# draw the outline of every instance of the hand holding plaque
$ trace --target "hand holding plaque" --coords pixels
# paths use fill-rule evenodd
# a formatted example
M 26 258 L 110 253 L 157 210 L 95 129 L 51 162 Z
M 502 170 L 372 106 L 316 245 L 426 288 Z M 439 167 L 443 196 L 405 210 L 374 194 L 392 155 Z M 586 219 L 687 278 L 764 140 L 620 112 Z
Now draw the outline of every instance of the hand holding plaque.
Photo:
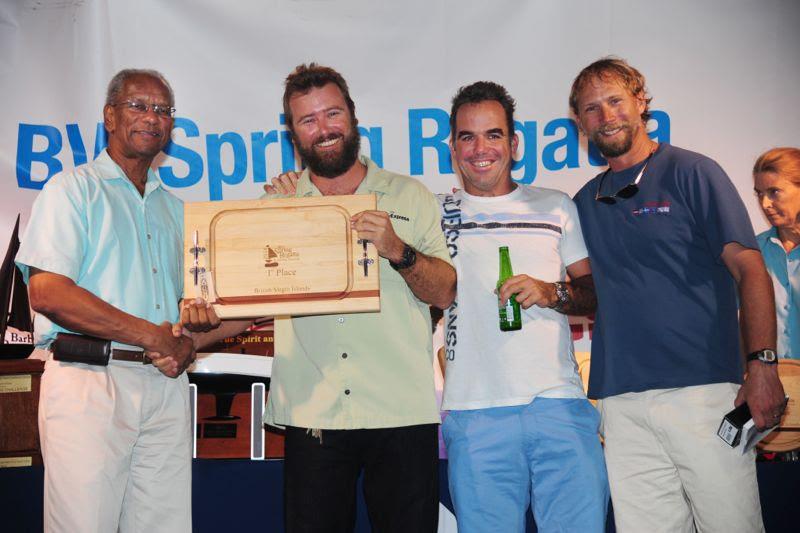
M 800 449 L 800 406 L 797 401 L 800 397 L 800 360 L 792 359 L 781 359 L 778 364 L 778 373 L 788 399 L 785 411 L 778 426 L 773 433 L 768 436 L 759 443 L 759 448 L 768 452 L 785 452 Z
M 238 318 L 379 311 L 379 279 L 378 254 L 373 244 L 364 245 L 351 225 L 351 215 L 376 208 L 375 195 L 334 196 L 193 203 L 185 205 L 185 298 L 200 297 L 211 303 L 219 318 Z

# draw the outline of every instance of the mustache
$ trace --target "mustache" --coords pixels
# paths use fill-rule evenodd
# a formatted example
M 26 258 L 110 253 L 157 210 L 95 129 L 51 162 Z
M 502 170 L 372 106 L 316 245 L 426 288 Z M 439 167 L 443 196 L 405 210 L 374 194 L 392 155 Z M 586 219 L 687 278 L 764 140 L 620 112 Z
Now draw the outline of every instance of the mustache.
M 630 129 L 630 125 L 626 123 L 616 124 L 612 126 L 608 126 L 602 127 L 598 129 L 598 133 L 605 134 L 618 129 L 625 130 Z
M 345 137 L 341 134 L 337 133 L 332 133 L 327 135 L 321 135 L 314 140 L 313 143 L 314 145 L 318 144 L 332 140 L 339 139 Z

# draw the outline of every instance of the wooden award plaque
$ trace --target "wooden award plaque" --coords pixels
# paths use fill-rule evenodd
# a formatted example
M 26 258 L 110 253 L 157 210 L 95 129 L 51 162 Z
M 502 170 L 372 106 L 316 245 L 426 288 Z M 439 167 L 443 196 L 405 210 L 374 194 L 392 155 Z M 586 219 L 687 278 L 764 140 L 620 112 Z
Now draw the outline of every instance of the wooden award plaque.
M 185 203 L 184 277 L 184 298 L 201 297 L 212 304 L 220 318 L 249 318 L 267 316 L 307 315 L 379 311 L 379 268 L 377 251 L 372 244 L 360 241 L 350 226 L 350 216 L 359 212 L 376 209 L 375 194 Z
M 778 363 L 778 373 L 786 394 L 789 398 L 785 412 L 778 427 L 757 444 L 762 451 L 771 452 L 786 452 L 800 448 L 800 360 L 788 359 L 781 359 Z

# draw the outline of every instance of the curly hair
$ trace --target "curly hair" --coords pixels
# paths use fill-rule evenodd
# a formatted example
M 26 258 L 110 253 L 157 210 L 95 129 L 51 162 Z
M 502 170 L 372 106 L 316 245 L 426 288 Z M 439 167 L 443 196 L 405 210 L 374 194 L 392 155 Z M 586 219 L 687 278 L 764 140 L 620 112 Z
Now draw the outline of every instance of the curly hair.
M 290 131 L 293 131 L 292 122 L 293 117 L 289 103 L 290 99 L 296 94 L 305 95 L 314 88 L 321 88 L 331 82 L 338 87 L 344 98 L 353 121 L 353 126 L 357 125 L 357 120 L 355 116 L 355 104 L 350 96 L 348 86 L 342 75 L 334 69 L 311 62 L 312 63 L 299 65 L 286 77 L 283 99 L 283 106 L 286 124 Z
M 645 77 L 635 68 L 630 65 L 623 59 L 610 56 L 596 61 L 583 69 L 578 75 L 573 82 L 569 98 L 569 104 L 574 114 L 579 117 L 578 98 L 587 84 L 596 79 L 617 79 L 635 98 L 642 98 L 645 103 L 645 108 L 641 115 L 642 121 L 646 123 L 651 117 L 649 105 L 652 100 L 647 90 Z

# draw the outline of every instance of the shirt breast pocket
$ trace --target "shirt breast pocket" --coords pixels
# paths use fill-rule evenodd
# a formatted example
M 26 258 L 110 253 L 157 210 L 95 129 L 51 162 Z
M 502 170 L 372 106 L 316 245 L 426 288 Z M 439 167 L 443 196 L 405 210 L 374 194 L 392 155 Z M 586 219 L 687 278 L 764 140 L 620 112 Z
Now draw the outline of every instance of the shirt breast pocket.
M 155 253 L 154 263 L 159 265 L 159 269 L 165 274 L 169 281 L 176 290 L 182 286 L 183 266 L 183 235 L 181 235 L 178 227 L 169 227 L 168 226 L 155 222 L 151 225 L 148 240 L 150 241 L 152 253 Z

